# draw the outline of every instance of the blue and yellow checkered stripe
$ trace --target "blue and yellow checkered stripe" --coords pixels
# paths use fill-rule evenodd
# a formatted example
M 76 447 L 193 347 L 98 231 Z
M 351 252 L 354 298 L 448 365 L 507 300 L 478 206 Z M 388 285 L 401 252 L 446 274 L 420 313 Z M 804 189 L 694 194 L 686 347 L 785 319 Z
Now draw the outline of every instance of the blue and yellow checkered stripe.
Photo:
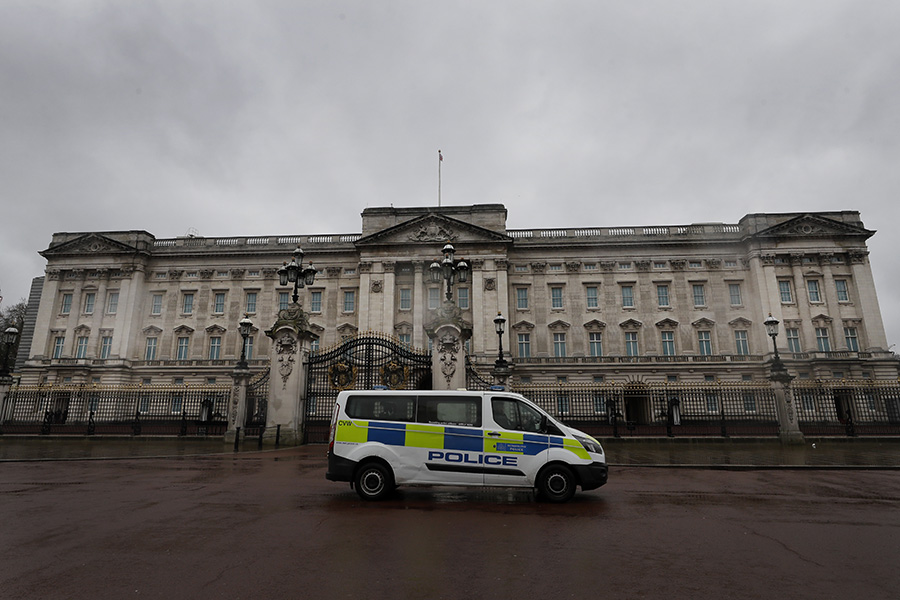
M 589 455 L 579 442 L 568 438 L 520 432 L 505 432 L 498 438 L 488 436 L 486 432 L 480 429 L 413 423 L 404 423 L 354 420 L 352 426 L 340 425 L 336 433 L 336 441 L 361 443 L 368 442 L 378 442 L 386 445 L 432 449 L 467 451 L 529 456 L 538 454 L 549 447 L 565 448 L 581 458 L 588 459 Z

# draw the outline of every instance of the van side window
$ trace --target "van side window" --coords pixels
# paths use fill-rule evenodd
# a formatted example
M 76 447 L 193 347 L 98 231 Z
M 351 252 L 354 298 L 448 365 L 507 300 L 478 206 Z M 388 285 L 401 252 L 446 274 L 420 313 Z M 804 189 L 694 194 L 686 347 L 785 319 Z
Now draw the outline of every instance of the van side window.
M 523 403 L 513 399 L 499 397 L 491 399 L 493 419 L 501 428 L 509 430 L 519 430 L 529 432 L 540 432 L 541 428 L 542 415 L 531 407 Z
M 415 396 L 394 396 L 386 393 L 375 395 L 355 395 L 348 398 L 345 411 L 349 417 L 370 420 L 415 421 Z
M 480 427 L 482 422 L 481 413 L 481 398 L 477 396 L 432 396 L 418 396 L 418 422 L 462 426 Z

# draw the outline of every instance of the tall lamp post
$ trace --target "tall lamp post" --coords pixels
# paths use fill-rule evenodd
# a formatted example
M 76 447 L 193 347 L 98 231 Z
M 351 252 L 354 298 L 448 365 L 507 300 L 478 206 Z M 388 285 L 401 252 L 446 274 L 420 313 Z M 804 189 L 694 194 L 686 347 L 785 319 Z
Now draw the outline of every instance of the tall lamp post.
M 240 359 L 237 365 L 237 369 L 244 370 L 249 369 L 246 353 L 247 347 L 247 341 L 252 330 L 253 324 L 248 315 L 245 314 L 244 318 L 239 321 L 239 332 L 242 338 L 242 346 Z
M 294 252 L 290 263 L 285 263 L 278 271 L 280 283 L 283 287 L 293 282 L 293 303 L 297 304 L 299 296 L 298 290 L 313 284 L 317 272 L 310 261 L 308 267 L 303 268 L 302 264 L 304 253 L 298 245 Z
M 10 352 L 15 345 L 19 335 L 19 331 L 16 327 L 10 326 L 2 334 L 3 355 L 2 363 L 0 363 L 0 378 L 8 378 L 10 375 L 10 369 L 8 364 Z
M 452 285 L 457 281 L 464 284 L 468 279 L 469 269 L 469 265 L 464 259 L 454 260 L 455 250 L 453 245 L 448 242 L 442 249 L 443 258 L 439 263 L 437 260 L 432 263 L 429 268 L 431 275 L 431 279 L 433 283 L 440 283 L 442 279 L 446 281 L 446 302 L 452 302 Z
M 785 368 L 781 360 L 778 352 L 776 339 L 780 322 L 776 319 L 770 313 L 763 323 L 769 336 L 771 337 L 773 342 L 774 356 L 772 363 L 772 367 L 773 371 L 783 371 Z
M 505 330 L 506 320 L 499 311 L 497 315 L 493 320 L 495 326 L 495 330 L 498 336 L 498 357 L 495 362 L 494 370 L 494 374 L 500 386 L 505 386 L 510 372 L 509 363 L 505 360 L 502 345 L 502 337 Z

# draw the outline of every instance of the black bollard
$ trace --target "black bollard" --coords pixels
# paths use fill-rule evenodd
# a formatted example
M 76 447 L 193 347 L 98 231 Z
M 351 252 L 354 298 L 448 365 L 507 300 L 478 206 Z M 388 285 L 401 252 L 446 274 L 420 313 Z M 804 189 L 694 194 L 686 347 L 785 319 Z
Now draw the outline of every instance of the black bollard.
M 280 438 L 280 429 L 281 425 L 280 424 L 276 426 L 276 428 L 275 448 L 279 448 Z
M 235 433 L 234 446 L 234 450 L 236 453 L 239 449 L 239 446 L 241 427 L 237 427 Z
M 260 426 L 259 430 L 258 445 L 258 449 L 262 449 L 263 443 L 263 436 L 265 428 L 264 426 Z

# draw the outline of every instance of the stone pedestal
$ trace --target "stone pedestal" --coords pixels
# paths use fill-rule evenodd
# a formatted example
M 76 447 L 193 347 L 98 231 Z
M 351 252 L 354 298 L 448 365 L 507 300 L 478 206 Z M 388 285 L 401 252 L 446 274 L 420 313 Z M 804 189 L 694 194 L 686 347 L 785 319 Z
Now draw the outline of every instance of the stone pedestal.
M 11 400 L 8 403 L 8 395 L 12 385 L 12 377 L 5 377 L 0 379 L 0 424 L 12 418 L 13 408 Z
M 804 437 L 799 428 L 799 424 L 793 402 L 791 384 L 793 378 L 779 362 L 773 361 L 772 370 L 769 378 L 774 392 L 776 408 L 779 424 L 779 437 L 783 443 L 794 444 L 801 444 L 805 442 Z
M 472 331 L 471 324 L 462 319 L 461 312 L 453 302 L 444 302 L 442 306 L 434 312 L 431 319 L 425 327 L 426 333 L 432 341 L 432 390 L 455 390 L 466 389 L 466 365 L 465 342 L 471 337 Z
M 231 375 L 233 383 L 231 403 L 228 409 L 227 420 L 227 428 L 224 439 L 224 443 L 233 443 L 239 427 L 243 431 L 246 423 L 247 411 L 246 399 L 249 382 L 252 374 L 249 369 L 245 369 L 235 368 Z
M 272 329 L 265 332 L 273 341 L 270 353 L 270 373 L 266 428 L 263 437 L 263 444 L 274 444 L 278 434 L 280 445 L 297 445 L 303 442 L 307 380 L 307 370 L 306 365 L 310 351 L 310 342 L 318 337 L 310 331 L 308 317 L 299 305 L 293 303 L 289 308 L 279 311 L 278 319 Z

